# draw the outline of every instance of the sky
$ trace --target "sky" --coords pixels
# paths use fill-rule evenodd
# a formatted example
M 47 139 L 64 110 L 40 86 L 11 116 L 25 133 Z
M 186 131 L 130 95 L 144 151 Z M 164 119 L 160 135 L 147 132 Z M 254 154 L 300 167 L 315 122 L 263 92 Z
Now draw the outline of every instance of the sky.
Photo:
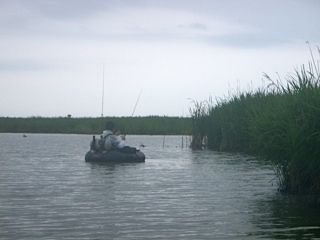
M 265 87 L 269 84 L 263 76 L 266 72 L 273 80 L 280 76 L 283 80 L 297 68 L 311 61 L 310 47 L 316 59 L 320 58 L 316 47 L 320 45 L 320 1 L 316 0 L 231 0 L 225 1 L 213 0 L 0 0 L 0 117 L 66 117 L 69 113 L 72 117 L 129 116 L 190 116 L 189 110 L 194 107 L 194 102 L 201 102 L 210 99 L 226 99 L 233 93 Z

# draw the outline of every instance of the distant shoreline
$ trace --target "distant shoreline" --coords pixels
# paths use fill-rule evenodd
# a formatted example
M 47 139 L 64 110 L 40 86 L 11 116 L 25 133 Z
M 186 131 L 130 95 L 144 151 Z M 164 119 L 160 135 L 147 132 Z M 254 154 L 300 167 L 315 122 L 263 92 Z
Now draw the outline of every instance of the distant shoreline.
M 90 117 L 74 118 L 70 116 L 66 117 L 0 117 L 0 133 L 19 133 L 23 134 L 32 133 L 55 133 L 78 134 L 95 134 L 99 133 L 103 130 L 105 122 L 110 120 L 115 122 L 117 126 L 123 133 L 141 135 L 191 135 L 192 131 L 192 119 L 185 117 L 152 116 L 140 117 L 102 117 Z

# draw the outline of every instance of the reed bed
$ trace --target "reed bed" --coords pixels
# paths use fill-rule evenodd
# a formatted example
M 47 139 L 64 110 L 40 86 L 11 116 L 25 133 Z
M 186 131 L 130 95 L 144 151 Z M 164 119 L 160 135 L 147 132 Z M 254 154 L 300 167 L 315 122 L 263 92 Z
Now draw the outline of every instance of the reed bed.
M 280 185 L 280 190 L 290 193 L 313 194 L 319 200 L 320 192 L 320 80 L 319 62 L 315 62 L 312 55 L 312 61 L 305 67 L 304 65 L 286 78 L 286 84 L 282 83 L 280 78 L 275 81 L 265 74 L 266 78 L 270 84 L 264 89 L 242 91 L 232 95 L 227 100 L 216 99 L 215 103 L 211 100 L 203 103 L 196 103 L 194 108 L 190 110 L 193 122 L 193 139 L 206 139 L 205 146 L 212 150 L 247 153 L 262 157 L 271 161 L 277 174 Z M 194 148 L 199 147 L 193 140 Z

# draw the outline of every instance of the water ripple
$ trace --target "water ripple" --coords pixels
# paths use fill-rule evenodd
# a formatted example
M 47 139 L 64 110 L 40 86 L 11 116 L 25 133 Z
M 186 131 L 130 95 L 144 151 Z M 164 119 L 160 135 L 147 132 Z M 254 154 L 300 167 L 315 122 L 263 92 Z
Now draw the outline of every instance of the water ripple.
M 319 237 L 318 211 L 301 211 L 299 200 L 286 197 L 278 193 L 274 180 L 274 173 L 269 165 L 249 156 L 219 153 L 210 151 L 194 151 L 181 147 L 181 137 L 176 136 L 165 137 L 165 145 L 161 136 L 128 136 L 128 143 L 137 147 L 141 141 L 148 146 L 142 150 L 146 153 L 147 159 L 145 163 L 127 164 L 100 164 L 84 162 L 84 155 L 91 137 L 84 135 L 59 135 L 33 134 L 24 139 L 18 134 L 0 134 L 0 143 L 4 150 L 0 154 L 1 165 L 0 176 L 0 239 L 245 239 L 268 238 L 307 239 Z M 13 152 L 12 145 L 18 146 Z

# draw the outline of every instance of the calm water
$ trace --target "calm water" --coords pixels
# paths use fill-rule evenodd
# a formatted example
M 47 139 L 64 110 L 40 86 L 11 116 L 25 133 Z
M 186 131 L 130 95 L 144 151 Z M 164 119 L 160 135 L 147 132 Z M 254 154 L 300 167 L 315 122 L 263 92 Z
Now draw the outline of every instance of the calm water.
M 320 239 L 320 211 L 304 207 L 303 201 L 296 197 L 288 197 L 277 192 L 275 174 L 269 165 L 262 163 L 251 157 L 208 151 L 194 151 L 182 147 L 182 136 L 127 136 L 127 143 L 132 146 L 139 146 L 141 142 L 147 146 L 142 148 L 147 158 L 145 163 L 125 164 L 102 164 L 85 163 L 84 158 L 92 136 L 87 135 L 29 134 L 24 138 L 19 134 L 0 134 L 0 239 L 260 239 Z

